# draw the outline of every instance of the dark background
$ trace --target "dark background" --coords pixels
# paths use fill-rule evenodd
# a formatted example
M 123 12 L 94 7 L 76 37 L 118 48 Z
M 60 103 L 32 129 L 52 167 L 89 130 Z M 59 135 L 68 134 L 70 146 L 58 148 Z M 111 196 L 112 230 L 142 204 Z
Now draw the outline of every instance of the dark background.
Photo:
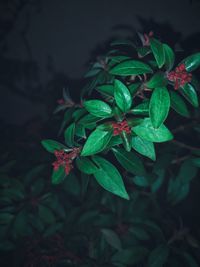
M 63 86 L 68 88 L 77 95 L 82 85 L 81 80 L 87 68 L 87 63 L 96 55 L 103 51 L 104 45 L 110 38 L 132 36 L 135 30 L 147 32 L 152 29 L 157 37 L 174 46 L 177 42 L 188 52 L 195 52 L 200 46 L 200 1 L 196 0 L 172 0 L 164 1 L 156 0 L 152 1 L 146 0 L 126 0 L 122 1 L 112 0 L 72 0 L 60 0 L 56 1 L 50 0 L 0 0 L 0 118 L 1 122 L 21 126 L 25 125 L 30 121 L 45 122 L 51 115 L 52 111 L 56 104 L 56 98 L 60 98 Z

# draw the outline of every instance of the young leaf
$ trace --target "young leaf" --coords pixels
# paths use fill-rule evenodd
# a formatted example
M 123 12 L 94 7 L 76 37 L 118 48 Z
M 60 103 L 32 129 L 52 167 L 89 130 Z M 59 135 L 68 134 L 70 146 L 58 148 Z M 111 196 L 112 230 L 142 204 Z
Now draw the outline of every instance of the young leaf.
M 120 81 L 119 80 L 115 80 L 114 83 L 114 97 L 117 104 L 120 109 L 124 112 L 125 112 L 130 109 L 130 108 L 132 104 L 132 98 L 130 93 L 128 89 L 125 84 L 124 84 Z
M 105 159 L 99 156 L 93 156 L 93 161 L 99 166 L 100 170 L 94 173 L 94 175 L 98 183 L 105 189 L 110 192 L 123 198 L 128 200 L 129 198 L 124 185 L 123 180 L 119 172 L 116 168 L 115 166 Z
M 150 46 L 152 50 L 154 56 L 158 66 L 160 68 L 164 65 L 165 61 L 165 55 L 163 45 L 159 40 L 152 38 L 150 40 Z
M 164 53 L 165 57 L 165 67 L 169 72 L 173 67 L 175 59 L 175 55 L 173 51 L 167 44 L 163 44 Z
M 63 166 L 61 166 L 57 169 L 59 170 L 54 171 L 56 170 L 53 171 L 51 179 L 52 180 L 52 184 L 58 184 L 62 182 L 65 178 L 66 176 L 65 171 Z
M 158 142 L 165 142 L 173 139 L 173 137 L 172 133 L 168 130 L 164 124 L 161 124 L 159 128 L 155 129 L 152 124 L 150 119 L 149 118 L 145 118 L 141 124 L 133 128 L 133 132 L 134 132 L 140 137 L 148 141 L 160 143 Z
M 183 96 L 195 107 L 198 107 L 199 105 L 198 97 L 196 92 L 192 84 L 188 83 L 187 83 L 182 87 L 181 86 L 180 91 Z
M 186 70 L 190 72 L 196 69 L 200 66 L 200 52 L 196 53 L 188 57 L 182 61 L 185 64 Z
M 133 152 L 128 152 L 123 149 L 119 148 L 112 148 L 112 150 L 114 153 L 119 163 L 128 171 L 134 174 L 139 175 L 143 175 L 146 173 L 142 162 L 138 156 Z
M 134 137 L 132 137 L 132 147 L 139 153 L 155 161 L 156 160 L 156 156 L 155 151 L 154 144 L 151 142 L 141 138 L 138 136 Z
M 73 123 L 65 130 L 64 135 L 65 139 L 65 143 L 70 147 L 73 147 L 74 143 L 75 127 L 75 123 Z
M 76 164 L 79 170 L 84 173 L 89 174 L 93 174 L 100 169 L 97 168 L 97 167 L 92 161 L 85 157 L 78 157 L 76 160 Z
M 65 150 L 66 152 L 67 148 L 65 145 L 64 145 L 56 141 L 49 139 L 45 139 L 47 140 L 42 140 L 41 143 L 46 150 L 51 153 L 53 153 L 57 150 Z
M 136 75 L 148 73 L 152 73 L 152 70 L 149 65 L 146 64 L 140 61 L 133 60 L 131 59 L 132 60 L 127 60 L 120 63 L 114 66 L 109 72 L 114 75 L 127 76 L 132 75 Z
M 169 93 L 166 87 L 159 87 L 161 88 L 157 88 L 154 90 L 150 100 L 149 112 L 152 124 L 154 127 L 155 128 L 159 128 L 160 125 L 164 122 L 167 117 L 169 111 L 170 105 L 170 98 Z
M 112 136 L 113 132 L 111 131 L 102 131 L 98 129 L 96 129 L 90 134 L 86 142 L 83 147 L 83 149 L 81 153 L 81 156 L 87 156 L 95 154 L 100 152 L 104 150 L 105 146 L 106 147 L 110 140 Z
M 172 108 L 178 113 L 183 116 L 188 118 L 189 116 L 190 118 L 190 114 L 188 109 L 184 101 L 180 95 L 173 91 L 170 91 L 170 103 Z
M 112 114 L 112 110 L 110 106 L 106 103 L 100 100 L 89 100 L 84 102 L 84 106 L 88 112 L 97 117 L 104 117 L 102 118 L 110 117 Z

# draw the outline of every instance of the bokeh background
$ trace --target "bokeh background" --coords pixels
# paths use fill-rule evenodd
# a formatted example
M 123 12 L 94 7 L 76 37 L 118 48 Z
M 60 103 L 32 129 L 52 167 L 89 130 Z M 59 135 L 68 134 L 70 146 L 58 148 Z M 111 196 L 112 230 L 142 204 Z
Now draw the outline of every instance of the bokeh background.
M 145 0 L 62 0 L 0 0 L 0 119 L 3 123 L 27 127 L 30 123 L 39 125 L 48 120 L 56 103 L 56 98 L 61 97 L 63 87 L 67 88 L 77 96 L 82 86 L 82 78 L 87 69 L 88 63 L 94 57 L 102 52 L 107 41 L 115 37 L 124 37 L 131 36 L 137 31 L 147 32 L 153 30 L 157 37 L 173 46 L 177 45 L 188 52 L 195 52 L 200 46 L 200 1 L 196 0 L 155 0 L 151 1 Z

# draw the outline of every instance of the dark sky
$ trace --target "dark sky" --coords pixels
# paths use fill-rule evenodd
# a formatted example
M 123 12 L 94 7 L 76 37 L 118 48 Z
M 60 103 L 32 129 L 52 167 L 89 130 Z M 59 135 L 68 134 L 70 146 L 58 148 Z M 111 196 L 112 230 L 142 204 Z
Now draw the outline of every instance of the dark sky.
M 47 95 L 54 90 L 58 91 L 54 95 L 61 93 L 63 83 L 67 87 L 72 83 L 81 78 L 86 70 L 86 63 L 90 60 L 92 53 L 102 47 L 107 40 L 114 36 L 128 37 L 134 29 L 140 31 L 152 29 L 163 41 L 173 44 L 177 41 L 187 44 L 186 40 L 193 35 L 199 41 L 200 25 L 200 2 L 187 0 L 171 0 L 167 1 L 161 0 L 126 0 L 122 1 L 114 0 L 56 0 L 25 0 L 9 0 L 1 1 L 0 52 L 1 59 L 0 72 L 1 99 L 0 112 L 0 118 L 6 119 L 10 123 L 21 125 L 30 119 L 39 115 L 44 121 L 47 117 L 47 106 L 48 98 L 44 100 L 44 91 Z M 188 42 L 190 50 L 200 48 L 200 44 Z

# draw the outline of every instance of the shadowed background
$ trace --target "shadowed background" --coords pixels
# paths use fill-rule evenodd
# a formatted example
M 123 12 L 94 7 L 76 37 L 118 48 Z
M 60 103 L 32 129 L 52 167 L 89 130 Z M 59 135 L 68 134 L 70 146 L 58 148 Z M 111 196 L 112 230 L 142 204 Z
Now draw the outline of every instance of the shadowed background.
M 69 88 L 76 96 L 82 85 L 81 80 L 87 68 L 87 64 L 91 58 L 98 54 L 103 50 L 105 42 L 114 37 L 124 37 L 133 35 L 135 30 L 147 32 L 153 30 L 156 36 L 169 43 L 173 46 L 179 42 L 188 52 L 194 52 L 200 45 L 199 39 L 200 21 L 200 1 L 180 0 L 176 1 L 172 0 L 167 1 L 127 0 L 123 1 L 105 0 L 98 1 L 86 0 L 82 1 L 74 0 L 61 0 L 57 1 L 49 0 L 1 0 L 0 9 L 1 15 L 0 38 L 0 118 L 8 123 L 22 125 L 31 120 L 43 121 L 47 120 L 56 104 L 56 98 L 61 97 L 63 87 Z

